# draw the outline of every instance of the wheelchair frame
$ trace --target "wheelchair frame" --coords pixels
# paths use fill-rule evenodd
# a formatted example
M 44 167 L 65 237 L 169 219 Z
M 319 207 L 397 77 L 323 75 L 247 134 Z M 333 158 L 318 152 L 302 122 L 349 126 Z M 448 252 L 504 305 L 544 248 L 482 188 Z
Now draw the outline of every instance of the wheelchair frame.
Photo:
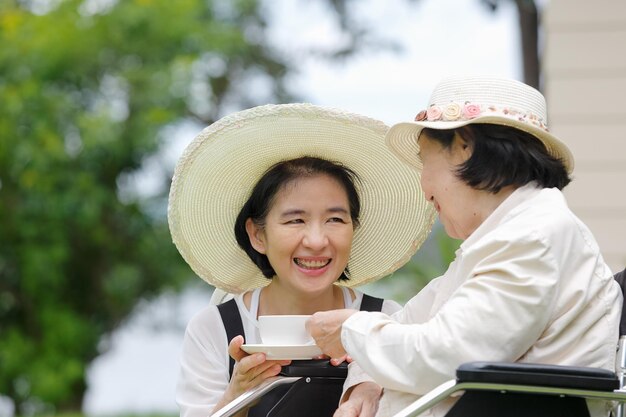
M 626 354 L 624 350 L 626 343 L 626 336 L 621 336 L 619 346 L 619 371 L 617 376 L 614 372 L 601 369 L 563 366 L 514 363 L 473 362 L 465 364 L 457 369 L 457 379 L 450 380 L 440 385 L 394 415 L 394 417 L 407 417 L 418 416 L 454 394 L 463 391 L 494 391 L 502 393 L 516 393 L 546 395 L 613 401 L 617 404 L 612 414 L 616 417 L 625 417 L 626 392 L 624 385 L 626 366 Z
M 262 384 L 249 390 L 232 401 L 212 415 L 210 417 L 226 417 L 231 416 L 245 408 L 253 404 L 265 394 L 274 389 L 282 385 L 294 383 L 304 377 L 289 377 L 277 376 L 266 379 Z

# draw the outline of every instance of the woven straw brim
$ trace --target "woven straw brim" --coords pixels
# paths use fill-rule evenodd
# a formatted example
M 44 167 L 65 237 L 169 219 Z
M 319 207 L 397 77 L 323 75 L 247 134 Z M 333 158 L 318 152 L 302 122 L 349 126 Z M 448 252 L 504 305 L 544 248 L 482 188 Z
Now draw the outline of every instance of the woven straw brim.
M 387 127 L 381 122 L 351 113 L 305 104 L 261 106 L 225 117 L 202 131 L 186 149 L 176 168 L 170 192 L 168 218 L 173 241 L 184 258 L 196 274 L 213 286 L 229 292 L 238 293 L 270 283 L 236 243 L 234 232 L 235 220 L 256 182 L 269 167 L 280 161 L 306 156 L 318 157 L 341 163 L 355 171 L 362 181 L 357 185 L 362 205 L 360 227 L 356 228 L 349 264 L 350 280 L 339 283 L 351 287 L 368 283 L 390 274 L 407 262 L 427 237 L 434 220 L 434 209 L 426 201 L 419 185 L 419 172 L 401 163 L 383 143 Z
M 386 136 L 385 140 L 390 149 L 402 160 L 406 163 L 421 170 L 422 164 L 418 154 L 419 150 L 418 139 L 423 128 L 430 128 L 439 130 L 448 129 L 453 129 L 472 124 L 482 123 L 509 126 L 528 133 L 534 136 L 544 144 L 549 154 L 561 160 L 565 166 L 568 173 L 572 174 L 574 167 L 574 158 L 568 147 L 556 137 L 543 129 L 509 118 L 492 115 L 480 116 L 470 120 L 405 122 L 396 124 L 390 128 Z

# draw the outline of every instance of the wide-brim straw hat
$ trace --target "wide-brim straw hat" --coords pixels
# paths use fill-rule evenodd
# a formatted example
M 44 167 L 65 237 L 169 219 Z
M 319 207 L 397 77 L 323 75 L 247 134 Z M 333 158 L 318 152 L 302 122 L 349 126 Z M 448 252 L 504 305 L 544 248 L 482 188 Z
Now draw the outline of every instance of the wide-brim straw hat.
M 417 140 L 423 128 L 442 129 L 453 129 L 472 124 L 484 123 L 509 126 L 531 134 L 544 144 L 549 154 L 561 160 L 570 174 L 574 169 L 574 159 L 572 153 L 564 143 L 549 132 L 545 99 L 539 91 L 521 82 L 515 80 L 480 76 L 458 77 L 443 79 L 435 88 L 428 103 L 428 107 L 417 114 L 415 121 L 399 123 L 391 127 L 386 137 L 386 142 L 396 155 L 412 166 L 421 167 L 421 162 L 418 156 L 419 148 Z
M 356 228 L 348 265 L 350 279 L 337 284 L 352 287 L 370 282 L 390 274 L 407 262 L 427 237 L 434 220 L 434 211 L 425 199 L 419 183 L 419 171 L 402 164 L 385 145 L 384 140 L 388 127 L 382 122 L 349 112 L 306 104 L 285 104 L 260 106 L 230 115 L 205 128 L 186 148 L 176 167 L 169 196 L 168 219 L 173 240 L 180 253 L 196 274 L 210 284 L 225 291 L 237 293 L 266 285 L 270 282 L 237 244 L 234 233 L 234 226 L 238 213 L 251 194 L 252 188 L 269 167 L 281 161 L 307 156 L 319 157 L 339 163 L 353 170 L 361 180 L 356 184 L 361 200 L 360 226 Z

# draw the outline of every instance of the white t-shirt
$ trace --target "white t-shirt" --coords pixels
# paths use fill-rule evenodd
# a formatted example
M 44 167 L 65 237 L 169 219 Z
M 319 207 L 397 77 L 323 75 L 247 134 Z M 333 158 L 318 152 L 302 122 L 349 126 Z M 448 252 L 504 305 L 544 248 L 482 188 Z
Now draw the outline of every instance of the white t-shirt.
M 229 378 L 229 368 L 228 341 L 219 311 L 215 305 L 210 305 L 202 310 L 193 317 L 188 324 L 184 338 L 181 356 L 181 368 L 177 388 L 176 399 L 180 409 L 180 417 L 207 417 L 220 399 L 228 386 Z M 257 317 L 260 289 L 256 289 L 252 293 L 250 309 L 246 308 L 243 298 L 245 294 L 240 294 L 234 297 L 236 301 L 242 320 L 247 344 L 256 344 L 260 343 Z M 353 301 L 350 292 L 347 288 L 342 287 L 344 299 L 345 308 L 360 310 L 363 293 L 353 290 L 356 297 Z M 382 311 L 386 314 L 391 314 L 401 309 L 401 305 L 391 300 L 384 300 Z

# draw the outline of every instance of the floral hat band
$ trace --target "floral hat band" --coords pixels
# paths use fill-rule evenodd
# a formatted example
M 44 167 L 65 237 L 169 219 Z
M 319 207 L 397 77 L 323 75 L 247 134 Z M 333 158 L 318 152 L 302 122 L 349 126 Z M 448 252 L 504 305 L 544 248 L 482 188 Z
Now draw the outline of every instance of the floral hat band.
M 544 119 L 530 112 L 525 112 L 509 107 L 500 107 L 493 105 L 482 105 L 466 101 L 461 104 L 453 102 L 443 106 L 433 104 L 426 110 L 420 111 L 415 117 L 414 121 L 468 121 L 476 118 L 480 116 L 495 116 L 506 117 L 524 123 L 529 123 L 547 132 L 549 131 Z
M 417 140 L 423 128 L 436 129 L 456 129 L 471 124 L 491 124 L 507 126 L 529 133 L 544 144 L 548 153 L 562 161 L 568 172 L 572 173 L 574 166 L 574 157 L 565 143 L 550 132 L 548 126 L 547 108 L 544 96 L 537 89 L 516 80 L 483 76 L 452 76 L 444 79 L 437 84 L 432 93 L 426 109 L 419 112 L 413 121 L 398 123 L 391 127 L 385 138 L 386 143 L 399 158 L 408 164 L 419 169 L 422 163 L 419 157 L 419 148 Z

